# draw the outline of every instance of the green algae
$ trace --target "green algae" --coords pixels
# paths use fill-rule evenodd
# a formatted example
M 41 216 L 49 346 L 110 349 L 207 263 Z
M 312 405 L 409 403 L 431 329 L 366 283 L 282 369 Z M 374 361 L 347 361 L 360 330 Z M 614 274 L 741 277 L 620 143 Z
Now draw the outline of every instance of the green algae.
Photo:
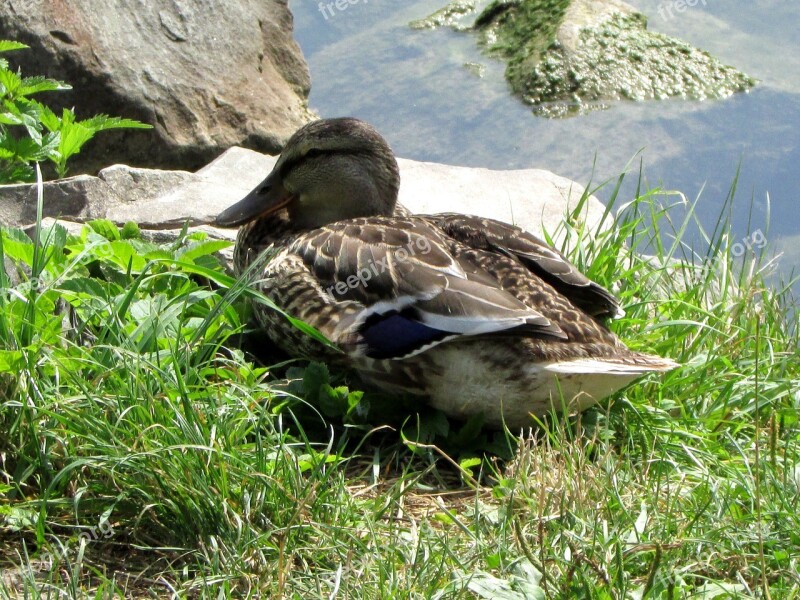
M 416 20 L 409 23 L 409 26 L 414 29 L 433 29 L 445 26 L 451 27 L 457 30 L 461 29 L 460 23 L 463 18 L 475 12 L 476 6 L 474 1 L 456 0 L 425 18 Z
M 591 0 L 495 0 L 480 12 L 468 26 L 465 18 L 476 11 L 474 3 L 459 0 L 417 23 L 418 28 L 448 26 L 461 31 L 468 30 L 478 32 L 481 45 L 489 55 L 499 57 L 507 62 L 506 77 L 514 93 L 533 106 L 534 113 L 549 117 L 563 117 L 609 107 L 611 102 L 621 100 L 643 101 L 678 97 L 695 100 L 716 99 L 749 89 L 756 83 L 754 79 L 681 40 L 647 30 L 647 17 L 620 3 Z
M 566 116 L 608 106 L 608 101 L 624 99 L 638 101 L 670 98 L 675 97 L 694 100 L 719 99 L 750 88 L 756 83 L 752 78 L 682 41 L 665 35 L 647 31 L 643 17 L 637 14 L 627 15 L 617 14 L 597 28 L 581 29 L 578 46 L 570 53 L 556 41 L 549 48 L 544 58 L 534 65 L 518 56 L 509 59 L 506 75 L 514 91 L 535 107 L 535 112 L 544 116 Z
M 541 60 L 555 39 L 558 30 L 570 5 L 570 0 L 495 0 L 481 12 L 475 21 L 473 29 L 480 32 L 482 43 L 490 54 L 498 55 L 514 63 L 534 65 Z

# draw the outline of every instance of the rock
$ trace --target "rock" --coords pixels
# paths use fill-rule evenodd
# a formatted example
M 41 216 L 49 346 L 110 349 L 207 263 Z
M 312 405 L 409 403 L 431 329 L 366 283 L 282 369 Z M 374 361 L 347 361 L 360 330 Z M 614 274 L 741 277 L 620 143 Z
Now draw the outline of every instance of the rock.
M 448 26 L 457 29 L 469 29 L 461 24 L 464 19 L 475 13 L 476 7 L 475 1 L 466 0 L 454 0 L 446 6 L 436 11 L 424 19 L 415 20 L 409 23 L 409 26 L 414 29 L 433 29 L 444 26 Z
M 423 214 L 445 212 L 457 212 L 492 218 L 514 224 L 541 237 L 545 231 L 552 235 L 558 230 L 557 240 L 563 237 L 562 227 L 566 213 L 576 209 L 585 191 L 583 186 L 548 171 L 536 169 L 512 170 L 496 170 L 455 166 L 398 159 L 401 175 L 400 202 L 413 212 Z M 589 196 L 580 214 L 590 231 L 596 231 L 602 225 L 606 207 L 596 198 Z
M 50 217 L 42 218 L 41 227 L 42 230 L 48 229 L 57 224 L 64 228 L 69 235 L 80 235 L 80 234 L 85 224 L 77 222 Z M 35 235 L 35 224 L 30 224 L 22 229 L 33 239 Z
M 98 174 L 98 178 L 104 181 L 117 195 L 125 203 L 132 203 L 167 194 L 172 190 L 197 178 L 196 174 L 186 171 L 166 171 L 155 169 L 147 169 L 131 167 L 119 164 L 101 170 Z
M 116 162 L 165 168 L 198 168 L 234 144 L 276 153 L 291 134 L 311 117 L 305 105 L 311 81 L 307 66 L 292 35 L 292 17 L 285 0 L 243 0 L 221 3 L 208 0 L 136 0 L 129 2 L 84 2 L 80 0 L 0 0 L 0 38 L 26 42 L 32 48 L 14 53 L 12 60 L 26 75 L 44 75 L 71 83 L 73 91 L 49 94 L 48 105 L 74 107 L 83 119 L 98 113 L 135 118 L 155 126 L 154 130 L 120 130 L 104 132 L 93 139 L 71 165 L 87 171 Z
M 83 220 L 100 217 L 104 214 L 108 205 L 121 203 L 123 201 L 108 184 L 99 178 L 86 175 L 82 175 L 57 181 L 43 183 L 43 217 L 62 217 Z M 9 226 L 23 226 L 35 222 L 37 211 L 37 190 L 35 184 L 0 185 L 0 223 Z
M 574 209 L 585 191 L 582 186 L 547 171 L 533 169 L 506 171 L 462 167 L 398 159 L 401 175 L 400 202 L 415 213 L 461 212 L 512 222 L 538 235 L 545 229 L 552 234 L 562 222 L 566 211 Z M 233 148 L 196 174 L 197 178 L 161 197 L 113 206 L 104 217 L 121 224 L 128 220 L 138 222 L 143 229 L 178 229 L 185 222 L 195 225 L 209 223 L 223 210 L 241 198 L 265 178 L 277 159 L 241 148 Z M 590 196 L 584 208 L 583 217 L 593 231 L 601 221 L 605 210 L 598 199 Z
M 240 199 L 265 177 L 277 159 L 272 157 L 239 147 L 234 147 L 177 186 L 162 194 L 155 195 L 132 202 L 110 206 L 104 216 L 117 223 L 135 221 L 144 229 L 179 229 L 186 221 L 191 225 L 200 225 L 209 223 L 225 208 Z
M 459 31 L 472 30 L 480 33 L 482 42 L 488 53 L 507 59 L 506 77 L 515 93 L 532 105 L 536 114 L 551 117 L 569 116 L 607 107 L 615 100 L 648 100 L 675 97 L 690 99 L 722 98 L 753 87 L 755 80 L 682 41 L 662 34 L 648 31 L 646 17 L 622 0 L 495 0 L 479 13 L 475 3 L 457 0 L 426 19 L 410 24 L 418 28 L 448 25 Z
M 75 223 L 96 218 L 106 218 L 121 226 L 130 220 L 139 224 L 143 238 L 160 243 L 176 240 L 186 223 L 205 232 L 212 239 L 235 240 L 236 230 L 215 228 L 210 225 L 217 214 L 240 199 L 266 177 L 278 158 L 235 146 L 196 173 L 135 168 L 119 164 L 102 170 L 97 178 L 84 175 L 45 184 L 44 196 L 45 216 L 58 218 L 68 227 L 80 227 Z M 516 224 L 537 235 L 546 231 L 558 240 L 563 239 L 562 225 L 566 213 L 575 211 L 584 195 L 584 187 L 547 171 L 532 169 L 504 171 L 454 166 L 398 159 L 401 175 L 400 202 L 414 213 L 459 212 L 493 218 Z M 0 186 L 0 216 L 5 224 L 25 227 L 35 220 L 35 185 L 30 185 Z M 600 230 L 606 209 L 594 196 L 588 196 L 580 211 L 580 217 L 591 231 Z

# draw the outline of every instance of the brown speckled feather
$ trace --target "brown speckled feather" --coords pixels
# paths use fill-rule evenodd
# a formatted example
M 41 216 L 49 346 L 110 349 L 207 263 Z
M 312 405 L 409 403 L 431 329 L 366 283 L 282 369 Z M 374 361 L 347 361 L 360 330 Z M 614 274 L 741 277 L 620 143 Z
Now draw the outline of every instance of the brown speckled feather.
M 293 135 L 272 173 L 251 194 L 218 217 L 220 226 L 242 225 L 234 252 L 235 270 L 241 274 L 265 251 L 273 253 L 252 283 L 285 311 L 317 328 L 342 350 L 335 351 L 304 335 L 279 313 L 257 305 L 254 312 L 268 336 L 291 354 L 357 370 L 366 382 L 390 391 L 416 393 L 451 416 L 468 417 L 481 413 L 489 425 L 521 426 L 530 423 L 530 414 L 543 415 L 553 408 L 580 410 L 649 372 L 670 370 L 678 365 L 666 358 L 630 351 L 603 323 L 620 312 L 617 300 L 538 238 L 516 227 L 485 218 L 456 214 L 415 216 L 396 203 L 399 174 L 390 148 L 373 128 L 352 118 L 316 121 Z
M 535 236 L 515 226 L 491 219 L 454 213 L 443 213 L 434 215 L 424 215 L 426 219 L 435 224 L 450 237 L 459 241 L 470 247 L 506 255 L 520 262 L 536 275 L 540 277 L 584 312 L 600 319 L 618 317 L 621 312 L 618 302 L 608 291 L 586 277 L 557 251 Z

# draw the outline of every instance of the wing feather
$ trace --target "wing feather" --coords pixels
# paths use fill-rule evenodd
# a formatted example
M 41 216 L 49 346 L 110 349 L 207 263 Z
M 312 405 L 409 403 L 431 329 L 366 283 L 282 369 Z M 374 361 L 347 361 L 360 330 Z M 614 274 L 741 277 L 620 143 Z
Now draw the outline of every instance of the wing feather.
M 560 253 L 535 236 L 515 226 L 491 219 L 453 213 L 443 213 L 423 217 L 454 239 L 472 248 L 504 254 L 518 261 L 533 273 L 540 277 L 587 314 L 598 319 L 618 317 L 624 314 L 614 296 L 601 286 L 586 277 Z
M 355 347 L 355 351 L 378 358 L 400 358 L 418 353 L 440 343 L 462 336 L 508 334 L 567 339 L 559 326 L 509 293 L 492 284 L 490 276 L 467 275 L 462 265 L 449 253 L 447 240 L 435 226 L 423 219 L 371 217 L 338 222 L 296 238 L 288 250 L 302 259 L 304 264 L 331 302 L 361 305 L 361 311 L 349 311 L 337 324 L 334 340 Z

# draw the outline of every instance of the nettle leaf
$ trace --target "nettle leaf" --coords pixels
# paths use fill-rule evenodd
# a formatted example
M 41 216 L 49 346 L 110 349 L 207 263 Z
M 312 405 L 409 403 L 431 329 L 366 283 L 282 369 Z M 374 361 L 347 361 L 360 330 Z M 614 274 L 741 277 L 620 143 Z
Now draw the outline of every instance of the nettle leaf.
M 121 240 L 121 243 L 127 243 L 138 252 L 149 260 L 155 258 L 165 258 L 174 259 L 173 254 L 156 244 L 152 242 L 141 239 L 134 239 Z
M 34 245 L 32 241 L 22 229 L 12 228 L 1 228 L 0 233 L 3 238 L 2 242 L 3 246 L 4 255 L 11 260 L 19 262 L 29 266 L 33 264 Z
M 176 257 L 182 260 L 195 262 L 197 259 L 204 256 L 212 255 L 231 246 L 231 242 L 220 240 L 211 240 L 192 244 L 178 252 Z
M 194 260 L 194 264 L 205 268 L 213 270 L 219 268 L 220 264 L 219 259 L 215 256 L 201 256 Z
M 11 125 L 23 125 L 27 131 L 29 136 L 33 139 L 40 145 L 42 137 L 41 132 L 42 129 L 39 118 L 39 109 L 36 103 L 27 100 L 23 98 L 19 98 L 12 101 L 8 100 L 3 101 L 4 112 L 0 113 L 0 122 Z
M 21 80 L 21 84 L 17 91 L 17 95 L 21 96 L 25 96 L 48 91 L 52 91 L 71 90 L 72 86 L 62 82 L 41 76 L 34 76 L 30 77 L 26 77 Z
M 109 220 L 105 219 L 96 219 L 88 222 L 87 224 L 92 230 L 100 235 L 107 240 L 112 241 L 122 239 L 119 230 L 115 224 Z
M 347 413 L 349 414 L 355 411 L 361 416 L 366 416 L 366 410 L 362 411 L 361 408 L 365 408 L 362 404 L 364 393 L 363 391 L 353 391 L 348 393 L 347 400 L 347 406 L 348 404 Z
M 73 299 L 90 300 L 101 300 L 105 306 L 108 299 L 122 291 L 119 287 L 111 283 L 100 280 L 96 278 L 84 277 L 74 277 L 60 282 L 57 289 L 62 292 L 64 298 L 68 301 Z
M 306 395 L 313 397 L 319 393 L 320 388 L 324 385 L 328 385 L 330 381 L 330 374 L 327 366 L 321 363 L 315 362 L 311 362 L 305 369 L 303 373 L 303 388 Z
M 130 240 L 135 239 L 139 239 L 141 236 L 141 232 L 139 227 L 137 223 L 130 221 L 125 223 L 120 232 L 121 238 Z
M 22 77 L 17 73 L 8 69 L 0 70 L 0 93 L 12 98 L 16 95 L 17 91 L 22 85 Z
M 95 132 L 119 128 L 152 129 L 151 125 L 140 122 L 136 120 L 117 117 L 111 117 L 107 115 L 101 114 L 88 119 L 83 120 L 77 123 Z
M 56 154 L 60 143 L 60 132 L 48 132 L 42 137 L 40 150 L 41 160 L 52 157 L 55 152 Z
M 60 120 L 62 125 L 67 124 L 74 124 L 76 116 L 74 112 L 67 108 L 62 109 L 62 115 Z
M 482 459 L 475 457 L 462 459 L 459 463 L 460 468 L 470 477 L 473 477 L 474 475 L 473 469 L 482 465 Z
M 0 158 L 0 184 L 32 183 L 36 181 L 35 171 L 33 166 L 15 161 L 9 163 Z
M 428 439 L 432 439 L 436 436 L 447 437 L 450 431 L 450 425 L 446 416 L 442 413 L 438 411 L 426 416 L 426 418 L 422 420 L 420 427 L 420 432 L 424 435 L 429 436 Z
M 182 301 L 172 301 L 163 294 L 159 294 L 154 296 L 141 299 L 134 302 L 130 305 L 130 315 L 133 320 L 141 325 L 148 327 L 152 326 L 162 331 L 167 327 L 175 324 L 183 310 L 183 305 Z
M 64 161 L 74 155 L 79 153 L 83 145 L 93 137 L 95 132 L 88 128 L 78 123 L 67 123 L 62 120 L 60 144 L 58 150 Z
M 58 293 L 50 289 L 36 294 L 32 312 L 29 298 L 12 302 L 5 306 L 5 314 L 12 328 L 19 331 L 22 327 L 30 327 L 34 333 L 34 339 L 40 343 L 57 345 L 60 339 L 63 317 L 55 309 L 60 297 Z M 29 295 L 32 288 L 41 286 L 38 282 L 26 281 L 17 286 L 17 290 L 24 295 Z
M 0 232 L 2 233 L 4 242 L 11 240 L 30 244 L 34 243 L 23 229 L 16 227 L 0 227 Z
M 7 131 L 0 131 L 0 159 L 7 160 L 13 159 L 17 154 L 16 148 L 17 142 L 11 134 Z
M 48 107 L 40 103 L 33 101 L 30 102 L 35 103 L 38 108 L 40 121 L 50 132 L 59 132 L 61 127 L 61 119 Z
M 167 251 L 162 249 L 155 249 L 153 250 L 149 250 L 145 252 L 140 252 L 144 258 L 150 261 L 159 261 L 166 260 L 168 261 L 173 259 L 173 255 Z M 140 242 L 141 240 L 132 239 L 126 241 L 133 242 Z M 132 246 L 136 249 L 136 244 Z
M 6 350 L 0 349 L 0 373 L 18 373 L 24 363 L 24 359 L 22 351 L 16 350 Z
M 68 236 L 68 232 L 64 226 L 57 222 L 45 227 L 40 230 L 40 243 L 45 250 L 51 250 L 58 255 L 63 256 Z
M 138 324 L 131 333 L 131 338 L 137 341 L 138 346 L 141 351 L 151 351 L 157 348 L 167 348 L 182 336 L 183 313 L 186 305 L 180 298 L 170 299 L 165 295 L 159 294 L 154 296 L 133 302 L 130 307 L 130 317 Z M 190 334 L 190 330 L 185 331 Z
M 4 513 L 3 525 L 10 530 L 16 532 L 34 530 L 37 525 L 39 514 L 37 510 L 16 506 L 4 507 Z
M 324 383 L 319 389 L 316 399 L 319 407 L 323 414 L 329 417 L 339 417 L 351 415 L 354 413 L 358 416 L 363 418 L 367 416 L 364 411 L 360 410 L 360 406 L 363 395 L 362 391 L 355 391 L 351 392 L 347 386 L 332 387 L 329 383 Z
M 476 415 L 469 418 L 459 430 L 448 437 L 448 442 L 460 448 L 469 449 L 475 448 L 477 444 L 485 442 L 485 436 L 481 436 L 484 420 L 481 415 Z
M 131 273 L 138 274 L 144 270 L 149 260 L 136 251 L 136 250 L 128 241 L 113 241 L 100 247 L 105 251 L 101 257 L 106 262 L 114 264 L 122 270 L 126 270 L 130 269 Z
M 10 154 L 9 158 L 14 158 L 17 154 L 17 140 L 10 133 L 6 132 L 0 136 L 0 149 L 6 154 Z
M 349 389 L 345 386 L 341 386 L 334 388 L 326 383 L 320 387 L 318 395 L 318 405 L 323 414 L 329 417 L 337 417 L 347 414 L 349 406 L 348 401 Z
M 11 125 L 22 125 L 22 116 L 16 103 L 8 99 L 3 99 L 2 103 L 4 110 L 0 114 L 0 123 Z
M 0 40 L 0 53 L 17 50 L 26 49 L 30 47 L 23 43 L 15 41 L 9 40 Z
M 30 138 L 22 138 L 18 140 L 11 137 L 6 137 L 0 138 L 0 147 L 5 155 L 10 155 L 7 159 L 27 163 L 38 162 L 48 158 L 49 154 L 55 146 L 54 140 L 50 139 L 49 134 L 44 138 L 40 138 L 38 141 Z

